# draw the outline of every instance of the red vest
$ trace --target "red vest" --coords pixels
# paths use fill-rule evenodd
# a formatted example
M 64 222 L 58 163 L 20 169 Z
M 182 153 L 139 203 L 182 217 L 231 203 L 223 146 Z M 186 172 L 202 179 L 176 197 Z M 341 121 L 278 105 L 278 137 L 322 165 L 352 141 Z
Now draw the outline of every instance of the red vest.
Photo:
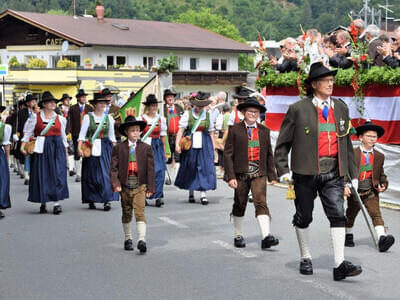
M 61 124 L 59 120 L 58 116 L 57 116 L 54 123 L 47 132 L 44 136 L 60 136 L 61 134 Z M 46 128 L 47 124 L 44 124 L 43 121 L 40 116 L 40 113 L 38 113 L 37 116 L 37 121 L 36 126 L 34 131 L 34 135 L 36 136 L 40 136 L 40 133 Z
M 171 114 L 167 106 L 168 112 L 167 110 L 168 128 L 168 133 L 172 135 L 178 134 L 177 133 L 179 129 L 179 124 L 180 118 L 177 111 L 176 107 L 174 105 L 174 109 L 172 113 Z
M 332 107 L 331 106 L 329 110 L 328 121 L 323 117 L 321 108 L 317 107 L 318 112 L 319 126 L 319 138 L 318 145 L 319 157 L 329 156 L 330 157 L 337 157 L 338 153 L 338 145 L 336 131 L 336 124 Z
M 366 164 L 366 156 L 361 150 L 360 174 L 359 180 L 361 181 L 372 177 L 373 167 L 374 156 L 373 153 L 369 153 L 369 162 L 370 163 Z
M 161 128 L 161 118 L 160 118 L 157 125 L 155 127 L 150 135 L 151 138 L 160 138 Z M 144 136 L 149 130 L 151 126 L 150 124 L 147 124 L 144 130 L 143 131 L 142 136 Z M 145 121 L 144 117 L 143 120 Z
M 138 172 L 138 167 L 136 159 L 136 154 L 134 153 L 130 153 L 129 156 L 129 162 L 128 171 L 128 175 L 132 175 L 137 176 Z
M 235 110 L 235 117 L 234 124 L 241 122 L 241 120 L 238 113 L 239 113 L 236 107 Z
M 248 129 L 250 128 L 247 129 L 248 133 L 248 161 L 259 161 L 260 159 L 260 155 L 259 136 L 259 129 L 257 128 Z

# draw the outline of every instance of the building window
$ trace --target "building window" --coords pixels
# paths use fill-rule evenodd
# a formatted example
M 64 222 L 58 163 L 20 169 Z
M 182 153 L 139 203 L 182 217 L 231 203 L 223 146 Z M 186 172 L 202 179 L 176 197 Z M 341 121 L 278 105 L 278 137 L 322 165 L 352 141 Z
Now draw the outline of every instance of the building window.
M 220 62 L 220 70 L 222 71 L 226 71 L 227 69 L 227 59 L 221 59 Z
M 116 59 L 116 64 L 119 65 L 124 65 L 122 66 L 126 65 L 126 57 L 124 56 L 117 56 Z
M 227 59 L 212 59 L 212 64 L 211 66 L 213 71 L 227 71 Z
M 107 56 L 107 67 L 111 67 L 114 66 L 114 56 Z
M 219 59 L 212 59 L 212 61 L 211 66 L 213 71 L 218 71 L 219 69 Z
M 31 58 L 32 59 L 37 58 L 37 56 L 35 55 L 27 55 L 29 56 L 24 56 L 24 63 L 27 64 Z
M 198 64 L 198 59 L 196 58 L 190 58 L 190 70 L 197 70 Z
M 57 62 L 62 58 L 59 56 L 50 56 L 51 66 L 49 67 L 54 68 L 56 68 Z
M 66 59 L 67 59 L 76 63 L 77 66 L 80 66 L 80 56 L 78 55 L 73 55 L 69 56 L 64 56 L 61 58 Z
M 154 64 L 154 59 L 155 61 L 154 57 L 143 57 L 143 65 L 145 69 L 150 70 L 151 68 Z

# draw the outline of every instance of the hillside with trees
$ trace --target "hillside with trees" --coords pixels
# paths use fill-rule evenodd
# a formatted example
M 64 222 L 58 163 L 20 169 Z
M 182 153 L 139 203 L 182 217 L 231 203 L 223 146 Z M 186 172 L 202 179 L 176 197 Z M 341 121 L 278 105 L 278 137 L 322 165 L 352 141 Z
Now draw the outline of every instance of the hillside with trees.
M 352 10 L 359 11 L 363 4 L 363 0 L 221 0 L 101 0 L 105 7 L 107 16 L 118 18 L 130 18 L 165 21 L 193 23 L 202 26 L 196 19 L 196 12 L 208 12 L 225 22 L 220 22 L 218 32 L 236 39 L 255 40 L 259 31 L 263 38 L 279 40 L 288 36 L 295 36 L 300 34 L 300 23 L 305 29 L 314 28 L 325 33 L 338 25 L 347 25 L 349 21 L 348 13 Z M 73 15 L 73 0 L 0 0 L 0 9 L 4 10 L 8 8 L 22 11 L 45 12 Z M 89 13 L 93 15 L 96 0 L 76 0 L 77 14 Z M 390 8 L 395 11 L 391 16 L 396 19 L 400 19 L 400 0 L 389 0 L 389 4 L 394 5 Z M 385 4 L 385 0 L 371 0 L 369 4 L 375 7 Z M 226 25 L 225 29 L 221 28 Z

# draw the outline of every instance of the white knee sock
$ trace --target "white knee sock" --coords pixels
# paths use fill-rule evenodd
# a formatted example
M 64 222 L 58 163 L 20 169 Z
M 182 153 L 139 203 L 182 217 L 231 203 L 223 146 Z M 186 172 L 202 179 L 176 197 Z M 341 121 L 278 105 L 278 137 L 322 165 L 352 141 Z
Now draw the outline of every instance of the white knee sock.
M 352 227 L 350 228 L 351 227 L 346 227 L 346 234 L 352 234 L 353 232 L 353 228 Z
M 76 175 L 80 177 L 81 175 L 81 161 L 79 160 L 75 160 L 75 167 Z
M 239 217 L 233 216 L 234 228 L 234 237 L 241 236 L 243 236 L 242 225 L 243 217 Z
M 335 268 L 339 266 L 344 260 L 344 253 L 345 233 L 345 228 L 343 227 L 331 227 L 331 235 L 334 253 L 334 258 Z
M 260 215 L 256 217 L 259 225 L 260 230 L 262 239 L 263 239 L 270 234 L 270 217 L 267 215 Z
M 145 241 L 146 240 L 145 236 L 146 238 L 146 223 L 144 222 L 136 222 L 137 231 L 138 237 L 138 241 L 143 240 L 141 241 Z
M 296 234 L 299 246 L 300 251 L 301 259 L 307 259 L 305 258 L 311 259 L 311 254 L 309 248 L 309 227 L 303 229 L 301 228 L 295 227 Z
M 68 157 L 68 167 L 69 171 L 73 171 L 74 169 L 74 156 L 70 155 Z
M 385 231 L 384 226 L 380 225 L 376 226 L 375 225 L 375 230 L 378 238 L 379 240 L 380 236 L 384 236 L 385 235 Z
M 200 195 L 200 198 L 204 198 L 203 197 L 207 198 L 206 192 L 202 191 Z
M 131 226 L 131 222 L 127 223 L 121 223 L 123 224 L 123 228 L 125 236 L 125 240 L 132 239 Z
M 59 202 L 55 202 L 53 203 L 54 207 L 56 206 L 60 206 Z
M 29 180 L 29 172 L 28 171 L 24 171 L 24 178 L 25 180 Z

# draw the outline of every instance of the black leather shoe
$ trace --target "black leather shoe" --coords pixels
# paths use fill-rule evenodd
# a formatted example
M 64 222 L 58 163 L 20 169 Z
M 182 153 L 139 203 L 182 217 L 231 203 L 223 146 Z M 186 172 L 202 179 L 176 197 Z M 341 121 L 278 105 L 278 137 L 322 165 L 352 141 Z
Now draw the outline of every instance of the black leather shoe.
M 311 259 L 307 258 L 306 259 L 302 259 L 300 262 L 300 266 L 299 270 L 301 274 L 306 275 L 312 275 L 313 273 L 313 268 Z
M 202 205 L 208 205 L 208 201 L 207 197 L 202 197 L 200 200 Z
M 395 240 L 393 236 L 391 235 L 388 235 L 384 236 L 380 236 L 378 244 L 380 253 L 381 252 L 385 252 L 394 244 Z
M 189 201 L 188 199 L 189 203 L 195 203 L 195 200 L 194 195 L 189 195 Z
M 20 174 L 20 178 L 23 179 L 25 178 L 24 174 Z
M 160 207 L 164 204 L 163 203 L 161 199 L 156 199 L 155 201 L 155 205 L 156 207 Z
M 252 194 L 248 196 L 248 201 L 249 203 L 253 203 L 253 198 Z
M 81 177 L 80 176 L 76 176 L 75 181 L 76 182 L 81 182 Z
M 104 203 L 104 211 L 110 211 L 111 209 L 111 204 L 109 202 L 105 202 L 107 203 Z
M 69 176 L 74 176 L 75 174 L 75 172 L 73 171 L 69 171 Z
M 262 240 L 261 244 L 261 248 L 263 249 L 267 249 L 271 247 L 271 246 L 275 246 L 279 244 L 279 240 L 272 235 L 270 234 Z
M 53 214 L 57 215 L 61 213 L 62 212 L 62 208 L 61 205 L 57 205 L 55 206 L 54 206 L 53 210 Z
M 25 185 L 29 185 L 29 179 L 25 179 L 24 184 Z
M 5 216 L 1 210 L 0 213 L 0 219 L 4 218 Z
M 353 236 L 353 234 L 346 234 L 345 239 L 345 246 L 348 247 L 353 247 L 355 246 Z
M 131 239 L 129 239 L 125 241 L 124 244 L 124 249 L 127 251 L 133 251 L 134 247 L 133 249 L 133 243 Z
M 96 207 L 94 203 L 92 202 L 90 202 L 88 208 L 93 210 L 97 208 Z
M 243 237 L 244 236 L 236 236 L 234 239 L 234 246 L 237 248 L 244 248 L 246 246 L 245 241 Z
M 43 214 L 47 213 L 46 205 L 44 204 L 43 203 L 40 207 L 40 213 Z
M 142 253 L 146 253 L 147 251 L 147 249 L 146 242 L 142 240 L 139 240 L 137 246 L 137 247 L 141 254 Z
M 347 277 L 355 276 L 359 275 L 362 271 L 362 270 L 361 266 L 357 265 L 353 265 L 351 262 L 347 261 L 343 261 L 339 266 L 339 267 L 333 269 L 333 279 L 336 281 L 342 280 L 346 278 Z

